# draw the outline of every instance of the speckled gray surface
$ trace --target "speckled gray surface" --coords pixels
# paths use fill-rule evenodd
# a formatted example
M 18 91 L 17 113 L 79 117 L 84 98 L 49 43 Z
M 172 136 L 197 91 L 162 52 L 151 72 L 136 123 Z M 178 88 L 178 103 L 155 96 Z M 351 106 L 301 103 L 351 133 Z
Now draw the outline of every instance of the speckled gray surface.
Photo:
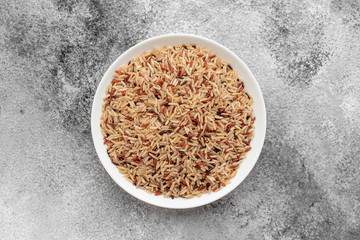
M 0 0 L 0 7 L 0 210 L 0 239 L 291 239 L 360 239 L 360 78 L 360 1 L 349 1 L 283 1 L 279 0 L 245 1 L 173 1 L 116 1 L 108 2 L 88 1 L 10 1 Z M 257 164 L 246 180 L 228 196 L 212 204 L 194 209 L 176 211 L 154 207 L 134 199 L 114 183 L 100 164 L 93 146 L 90 131 L 90 114 L 92 99 L 101 77 L 110 64 L 126 49 L 147 38 L 171 32 L 193 33 L 210 38 L 228 47 L 244 60 L 253 72 L 263 90 L 268 116 L 268 129 L 264 148 Z

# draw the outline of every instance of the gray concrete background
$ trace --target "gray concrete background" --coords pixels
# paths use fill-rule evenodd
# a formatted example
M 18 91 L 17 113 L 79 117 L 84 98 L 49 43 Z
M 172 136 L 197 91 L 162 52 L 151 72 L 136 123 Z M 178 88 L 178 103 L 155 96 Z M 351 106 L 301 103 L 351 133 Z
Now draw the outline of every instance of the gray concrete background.
M 360 239 L 360 119 L 359 107 L 360 99 L 360 1 L 330 1 L 283 1 L 279 0 L 245 1 L 156 1 L 88 1 L 10 1 L 0 0 L 0 11 L 0 239 Z M 93 146 L 90 131 L 90 114 L 92 99 L 101 77 L 112 62 L 124 51 L 135 44 L 150 37 L 173 32 L 193 33 L 210 38 L 228 47 L 247 63 L 258 81 L 264 94 L 268 117 L 268 131 L 263 151 L 253 171 L 239 187 L 226 197 L 212 204 L 194 209 L 175 211 L 150 206 L 131 197 L 113 182 L 101 165 Z

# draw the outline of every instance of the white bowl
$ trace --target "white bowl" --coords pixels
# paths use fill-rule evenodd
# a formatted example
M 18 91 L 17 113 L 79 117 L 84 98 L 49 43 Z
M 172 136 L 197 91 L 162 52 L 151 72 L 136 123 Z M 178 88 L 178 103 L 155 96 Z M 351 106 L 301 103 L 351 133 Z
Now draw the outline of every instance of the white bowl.
M 91 125 L 92 135 L 96 151 L 104 167 L 115 182 L 127 192 L 137 198 L 147 203 L 161 207 L 177 209 L 183 209 L 201 206 L 212 202 L 221 198 L 236 188 L 245 178 L 250 172 L 254 166 L 260 154 L 265 137 L 266 127 L 266 112 L 263 97 L 259 86 L 253 75 L 243 61 L 227 48 L 213 41 L 200 36 L 185 34 L 170 34 L 156 37 L 146 40 L 130 48 L 114 61 L 104 75 L 98 87 L 93 101 L 91 119 Z M 102 113 L 103 98 L 105 95 L 107 85 L 112 81 L 114 73 L 120 66 L 125 65 L 133 58 L 148 50 L 152 50 L 154 46 L 162 46 L 166 45 L 171 46 L 175 44 L 182 44 L 184 43 L 195 44 L 209 49 L 218 56 L 231 64 L 245 84 L 245 89 L 251 94 L 254 99 L 253 108 L 253 113 L 256 118 L 255 123 L 254 138 L 251 144 L 252 149 L 248 152 L 247 156 L 240 165 L 237 175 L 232 179 L 230 184 L 218 191 L 214 192 L 190 199 L 177 198 L 173 199 L 160 196 L 156 196 L 136 187 L 126 180 L 111 161 L 107 153 L 106 147 L 103 143 L 103 138 L 100 126 L 100 117 Z

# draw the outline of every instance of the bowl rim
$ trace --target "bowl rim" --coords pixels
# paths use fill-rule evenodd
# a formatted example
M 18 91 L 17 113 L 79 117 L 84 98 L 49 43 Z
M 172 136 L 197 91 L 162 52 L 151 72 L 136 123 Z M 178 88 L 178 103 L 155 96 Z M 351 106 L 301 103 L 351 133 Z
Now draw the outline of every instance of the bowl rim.
M 210 39 L 200 36 L 192 34 L 176 33 L 174 34 L 166 34 L 150 38 L 140 42 L 123 52 L 109 67 L 102 77 L 97 87 L 93 100 L 91 114 L 91 130 L 93 142 L 99 159 L 106 171 L 111 177 L 121 188 L 134 197 L 152 205 L 165 208 L 180 209 L 193 208 L 208 204 L 221 198 L 231 192 L 242 183 L 252 170 L 260 155 L 265 140 L 267 120 L 265 104 L 262 92 L 258 83 L 254 76 L 246 64 L 234 53 L 226 47 Z M 197 41 L 205 42 L 209 45 L 213 45 L 232 58 L 241 65 L 242 70 L 248 75 L 249 79 L 252 83 L 254 89 L 257 93 L 257 99 L 258 109 L 261 119 L 257 118 L 255 122 L 261 121 L 255 124 L 255 130 L 254 139 L 257 139 L 257 152 L 249 151 L 248 155 L 240 165 L 239 169 L 248 158 L 250 153 L 252 152 L 252 161 L 248 160 L 245 172 L 238 180 L 235 184 L 230 184 L 218 191 L 210 194 L 204 194 L 198 198 L 185 199 L 179 198 L 173 199 L 156 196 L 169 201 L 155 201 L 152 195 L 141 189 L 137 189 L 131 184 L 132 188 L 128 187 L 129 181 L 126 185 L 120 178 L 124 179 L 122 174 L 118 171 L 114 172 L 115 165 L 111 163 L 110 159 L 106 151 L 106 157 L 104 153 L 105 146 L 103 144 L 103 138 L 98 139 L 100 126 L 99 125 L 101 114 L 97 115 L 99 103 L 101 107 L 100 113 L 102 112 L 103 98 L 105 94 L 100 88 L 105 84 L 108 85 L 107 80 L 109 75 L 113 76 L 114 70 L 125 64 L 119 64 L 123 59 L 129 55 L 133 58 L 139 55 L 132 55 L 131 53 L 153 42 L 155 42 L 149 50 L 153 48 L 157 42 L 168 38 L 189 38 L 189 42 L 193 41 Z M 140 194 L 136 191 L 142 191 L 148 195 Z M 238 171 L 235 177 L 230 180 L 233 181 L 239 174 L 239 170 Z M 258 132 L 259 125 L 262 131 Z M 213 194 L 217 196 L 207 197 Z M 235 62 L 230 62 L 233 66 Z M 196 199 L 199 201 L 190 201 Z M 238 73 L 240 72 L 234 68 Z M 181 201 L 175 200 L 180 199 Z M 241 78 L 243 77 L 239 74 Z

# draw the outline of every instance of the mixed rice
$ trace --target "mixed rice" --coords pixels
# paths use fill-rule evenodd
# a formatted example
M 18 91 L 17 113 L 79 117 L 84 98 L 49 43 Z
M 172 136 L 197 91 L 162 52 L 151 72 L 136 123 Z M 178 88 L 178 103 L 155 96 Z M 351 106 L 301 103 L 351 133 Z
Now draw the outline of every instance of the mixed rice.
M 114 78 L 107 88 L 101 119 L 101 127 L 110 158 L 124 176 L 136 186 L 156 195 L 162 195 L 173 198 L 178 197 L 189 198 L 221 189 L 230 183 L 230 179 L 236 175 L 239 165 L 251 148 L 250 143 L 253 137 L 253 124 L 255 119 L 252 115 L 252 97 L 247 93 L 243 82 L 229 64 L 203 47 L 187 44 L 170 47 L 164 46 L 145 53 L 131 60 L 128 64 L 115 71 Z

